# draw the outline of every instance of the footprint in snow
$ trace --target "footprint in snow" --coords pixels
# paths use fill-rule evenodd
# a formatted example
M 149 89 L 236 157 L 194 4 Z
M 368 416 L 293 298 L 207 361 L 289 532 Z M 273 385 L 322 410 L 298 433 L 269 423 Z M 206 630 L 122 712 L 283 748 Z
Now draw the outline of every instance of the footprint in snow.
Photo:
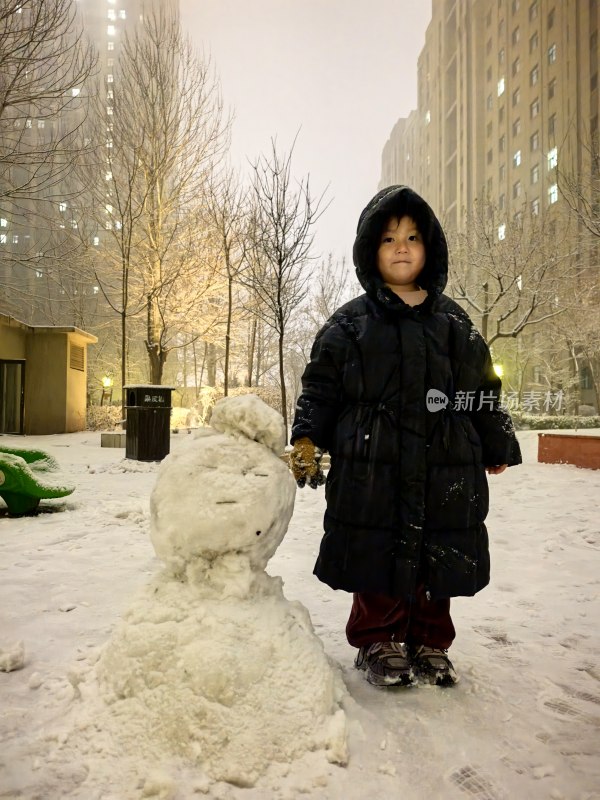
M 476 800 L 500 800 L 501 796 L 490 780 L 474 765 L 465 765 L 452 772 L 448 777 L 449 781 L 454 784 L 463 792 Z

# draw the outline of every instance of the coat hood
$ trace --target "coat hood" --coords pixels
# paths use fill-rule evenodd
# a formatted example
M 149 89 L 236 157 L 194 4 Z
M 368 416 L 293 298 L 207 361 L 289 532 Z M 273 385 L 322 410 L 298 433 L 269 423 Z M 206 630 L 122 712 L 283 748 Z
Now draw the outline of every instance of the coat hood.
M 426 261 L 423 271 L 418 279 L 419 285 L 428 291 L 428 295 L 432 299 L 442 293 L 447 283 L 448 263 L 448 250 L 445 236 L 439 221 L 426 201 L 410 188 L 402 185 L 392 185 L 378 192 L 361 213 L 358 224 L 356 237 L 353 249 L 353 258 L 357 276 L 366 293 L 373 298 L 387 305 L 400 302 L 399 298 L 384 284 L 377 267 L 377 253 L 383 228 L 390 217 L 408 215 L 414 219 L 424 240 L 426 252 Z

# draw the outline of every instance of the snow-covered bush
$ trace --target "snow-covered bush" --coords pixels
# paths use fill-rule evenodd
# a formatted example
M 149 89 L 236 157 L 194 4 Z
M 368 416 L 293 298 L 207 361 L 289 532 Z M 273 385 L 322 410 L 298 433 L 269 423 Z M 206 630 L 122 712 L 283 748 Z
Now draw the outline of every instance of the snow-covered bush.
M 517 430 L 573 429 L 581 429 L 600 428 L 600 416 L 586 416 L 564 415 L 559 416 L 527 414 L 516 412 L 511 412 L 512 419 Z

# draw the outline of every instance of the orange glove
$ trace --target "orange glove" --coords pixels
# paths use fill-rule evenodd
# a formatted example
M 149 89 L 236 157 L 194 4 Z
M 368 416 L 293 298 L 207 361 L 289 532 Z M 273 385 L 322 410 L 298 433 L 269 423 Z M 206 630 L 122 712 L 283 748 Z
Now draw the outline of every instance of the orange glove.
M 302 488 L 307 484 L 314 489 L 325 483 L 325 477 L 320 466 L 320 461 L 322 457 L 322 451 L 307 437 L 302 437 L 294 442 L 293 449 L 290 454 L 290 467 L 298 486 Z

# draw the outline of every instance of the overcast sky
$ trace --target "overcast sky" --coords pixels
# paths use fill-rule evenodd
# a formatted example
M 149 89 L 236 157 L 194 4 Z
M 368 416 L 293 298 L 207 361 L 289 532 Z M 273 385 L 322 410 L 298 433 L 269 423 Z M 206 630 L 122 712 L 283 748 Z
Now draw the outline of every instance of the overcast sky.
M 288 150 L 299 129 L 292 170 L 298 178 L 309 173 L 315 195 L 326 189 L 331 205 L 318 223 L 315 251 L 324 255 L 331 250 L 338 259 L 344 255 L 351 264 L 351 249 L 359 213 L 376 191 L 380 177 L 381 151 L 396 120 L 416 107 L 417 94 L 416 65 L 431 15 L 431 0 L 180 0 L 183 26 L 199 49 L 210 56 L 220 79 L 225 104 L 234 112 L 231 157 L 233 164 L 247 170 L 247 160 L 269 150 L 271 137 L 276 137 L 281 148 Z

